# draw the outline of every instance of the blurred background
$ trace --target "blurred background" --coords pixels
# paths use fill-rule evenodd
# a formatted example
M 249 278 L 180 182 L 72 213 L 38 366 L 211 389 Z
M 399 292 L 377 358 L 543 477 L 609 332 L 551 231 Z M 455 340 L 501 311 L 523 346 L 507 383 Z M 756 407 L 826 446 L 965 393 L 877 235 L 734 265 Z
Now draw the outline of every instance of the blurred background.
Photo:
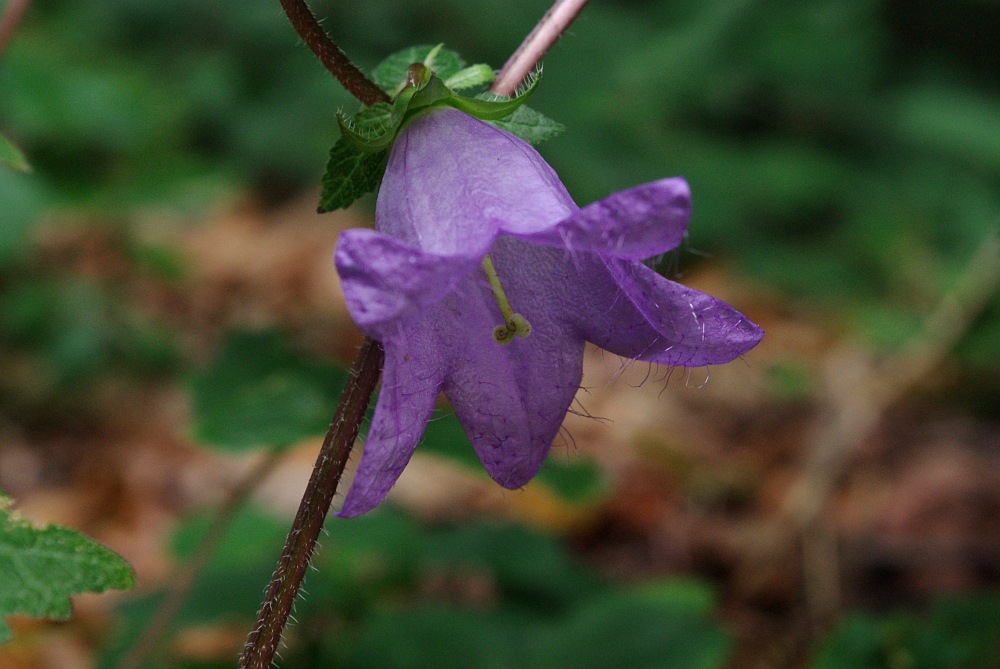
M 580 204 L 660 176 L 685 175 L 694 190 L 694 214 L 687 243 L 660 265 L 664 274 L 729 301 L 769 333 L 760 347 L 728 366 L 671 372 L 589 350 L 579 403 L 541 476 L 520 492 L 503 491 L 488 480 L 446 404 L 386 505 L 359 520 L 330 519 L 280 664 L 300 668 L 906 668 L 1000 668 L 1000 310 L 995 239 L 1000 209 L 1000 5 L 996 0 L 594 0 L 545 60 L 545 77 L 530 104 L 569 128 L 541 149 Z M 187 669 L 235 666 L 360 338 L 345 310 L 331 258 L 339 230 L 372 224 L 371 196 L 344 212 L 314 214 L 327 153 L 337 136 L 334 111 L 357 107 L 302 45 L 274 0 L 35 0 L 0 57 L 0 131 L 23 149 L 35 172 L 0 171 L 0 485 L 28 518 L 77 528 L 123 554 L 138 572 L 136 592 L 76 597 L 76 616 L 66 624 L 14 618 L 15 638 L 0 650 L 3 669 L 117 668 L 224 502 L 247 480 L 254 492 L 236 515 L 147 667 Z M 365 69 L 406 45 L 439 43 L 498 69 L 548 7 L 545 1 L 314 0 L 314 8 L 335 40 Z

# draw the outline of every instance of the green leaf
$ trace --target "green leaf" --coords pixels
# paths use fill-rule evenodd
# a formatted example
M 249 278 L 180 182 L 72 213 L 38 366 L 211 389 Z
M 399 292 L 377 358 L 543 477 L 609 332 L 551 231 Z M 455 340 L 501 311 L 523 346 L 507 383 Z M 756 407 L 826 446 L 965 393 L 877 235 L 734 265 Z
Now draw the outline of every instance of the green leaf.
M 9 615 L 21 615 L 66 620 L 71 616 L 70 595 L 86 592 L 103 592 L 110 589 L 131 589 L 136 585 L 131 567 L 119 556 L 107 548 L 68 528 L 52 525 L 37 530 L 31 523 L 6 509 L 10 501 L 0 497 L 0 644 L 10 638 L 12 632 L 3 621 Z
M 22 152 L 12 143 L 2 135 L 0 135 L 0 163 L 14 170 L 27 173 L 31 172 L 31 168 Z
M 728 665 L 732 644 L 729 634 L 711 619 L 711 612 L 689 602 L 691 586 L 681 583 L 678 587 L 683 591 L 677 596 L 669 592 L 674 584 L 653 585 L 651 593 L 645 587 L 630 591 L 611 592 L 595 597 L 570 611 L 566 619 L 555 625 L 550 633 L 538 638 L 536 662 L 531 665 L 548 669 L 596 669 L 612 666 L 646 668 L 668 667 L 672 669 L 720 669 Z
M 388 157 L 388 149 L 375 153 L 367 153 L 359 150 L 342 137 L 331 150 L 326 170 L 321 181 L 323 188 L 318 208 L 319 214 L 347 207 L 364 194 L 376 190 L 381 179 Z
M 423 45 L 404 49 L 390 56 L 377 66 L 372 72 L 372 79 L 379 87 L 388 92 L 394 92 L 406 78 L 406 73 L 409 66 L 414 63 L 423 63 L 443 79 L 448 79 L 465 68 L 465 61 L 455 52 L 435 46 Z M 425 62 L 434 49 L 438 49 L 431 63 Z
M 565 130 L 565 126 L 529 107 L 522 105 L 515 110 L 511 115 L 501 119 L 490 121 L 493 125 L 514 135 L 532 144 L 539 144 L 553 138 Z
M 216 360 L 203 374 L 193 380 L 192 394 L 196 436 L 207 443 L 235 451 L 265 445 L 280 447 L 290 445 L 306 437 L 322 434 L 330 424 L 345 378 L 344 372 L 331 365 L 295 354 L 281 334 L 274 332 L 240 333 L 230 337 Z
M 486 84 L 491 82 L 495 79 L 495 74 L 491 67 L 485 64 L 477 64 L 464 69 L 447 78 L 444 83 L 450 90 L 461 90 Z

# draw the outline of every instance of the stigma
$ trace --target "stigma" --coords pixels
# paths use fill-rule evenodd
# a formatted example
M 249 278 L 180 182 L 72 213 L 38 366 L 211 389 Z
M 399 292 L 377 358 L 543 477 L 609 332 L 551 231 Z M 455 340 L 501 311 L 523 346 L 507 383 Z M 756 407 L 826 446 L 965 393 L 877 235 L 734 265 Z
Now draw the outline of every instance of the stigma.
M 499 344 L 506 344 L 513 340 L 514 336 L 527 337 L 531 331 L 531 324 L 521 314 L 513 312 L 509 302 L 490 257 L 486 255 L 482 261 L 482 265 L 490 285 L 491 290 L 497 302 L 505 324 L 496 326 L 492 332 L 494 340 Z

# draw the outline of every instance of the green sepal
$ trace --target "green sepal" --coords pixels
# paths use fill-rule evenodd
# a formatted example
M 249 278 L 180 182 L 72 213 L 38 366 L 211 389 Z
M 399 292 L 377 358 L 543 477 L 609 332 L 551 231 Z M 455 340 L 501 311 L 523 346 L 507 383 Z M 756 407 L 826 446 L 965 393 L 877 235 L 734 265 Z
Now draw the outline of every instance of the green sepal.
M 20 615 L 65 620 L 71 616 L 70 595 L 86 592 L 103 592 L 110 589 L 133 589 L 136 583 L 132 568 L 116 553 L 73 530 L 55 525 L 37 528 L 14 512 L 9 511 L 10 499 L 0 496 L 0 644 L 11 637 L 11 631 L 4 621 L 7 616 Z
M 399 105 L 384 103 L 377 103 L 371 107 L 363 109 L 352 117 L 339 112 L 335 115 L 343 138 L 361 152 L 378 153 L 390 147 L 403 118 L 403 114 L 398 109 Z
M 563 126 L 533 110 L 521 106 L 537 87 L 541 72 L 533 73 L 524 87 L 512 98 L 484 92 L 472 98 L 455 94 L 454 88 L 469 88 L 492 81 L 494 74 L 487 65 L 477 65 L 466 68 L 461 58 L 438 45 L 434 47 L 413 47 L 394 54 L 375 69 L 373 78 L 379 86 L 393 94 L 393 103 L 377 103 L 351 116 L 338 112 L 336 117 L 342 136 L 333 148 L 322 180 L 323 190 L 318 208 L 321 213 L 348 206 L 363 194 L 378 188 L 387 163 L 389 150 L 403 126 L 417 116 L 435 108 L 449 106 L 491 123 L 531 143 L 540 143 L 563 131 Z
M 565 126 L 523 104 L 515 110 L 510 116 L 498 120 L 488 121 L 493 125 L 518 137 L 533 145 L 541 143 L 553 138 L 565 130 Z
M 376 153 L 363 152 L 357 149 L 342 136 L 331 150 L 326 170 L 322 178 L 322 191 L 317 213 L 324 213 L 349 206 L 362 195 L 376 190 L 381 180 L 388 158 L 388 148 Z
M 10 141 L 0 134 L 0 163 L 14 170 L 27 173 L 32 171 L 30 165 L 27 161 L 23 153 Z
M 428 82 L 414 93 L 407 107 L 407 120 L 412 117 L 415 112 L 437 105 L 440 103 L 451 104 L 451 99 L 457 97 L 444 83 L 438 76 L 431 74 Z
M 460 96 L 454 96 L 449 100 L 448 104 L 477 118 L 487 121 L 494 121 L 509 116 L 514 113 L 535 90 L 540 80 L 540 74 L 535 73 L 531 77 L 526 88 L 514 97 L 510 98 L 489 93 L 485 93 L 475 98 L 468 98 Z

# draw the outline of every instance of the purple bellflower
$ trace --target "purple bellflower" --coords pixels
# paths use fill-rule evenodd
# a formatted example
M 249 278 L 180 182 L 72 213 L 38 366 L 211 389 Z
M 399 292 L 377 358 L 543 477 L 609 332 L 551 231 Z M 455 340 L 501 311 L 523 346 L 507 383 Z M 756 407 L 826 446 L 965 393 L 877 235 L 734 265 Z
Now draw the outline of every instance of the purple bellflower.
M 586 340 L 623 357 L 674 366 L 701 366 L 728 362 L 752 349 L 764 335 L 756 325 L 718 299 L 663 278 L 640 261 L 676 248 L 685 233 L 690 213 L 690 191 L 683 178 L 664 179 L 622 191 L 580 209 L 554 172 L 529 143 L 453 108 L 440 108 L 415 118 L 395 140 L 377 199 L 376 230 L 352 229 L 341 234 L 335 257 L 348 307 L 359 328 L 385 346 L 385 364 L 381 389 L 360 466 L 339 516 L 352 517 L 368 512 L 382 501 L 408 462 L 443 390 L 488 474 L 506 489 L 520 488 L 539 471 L 580 384 Z

